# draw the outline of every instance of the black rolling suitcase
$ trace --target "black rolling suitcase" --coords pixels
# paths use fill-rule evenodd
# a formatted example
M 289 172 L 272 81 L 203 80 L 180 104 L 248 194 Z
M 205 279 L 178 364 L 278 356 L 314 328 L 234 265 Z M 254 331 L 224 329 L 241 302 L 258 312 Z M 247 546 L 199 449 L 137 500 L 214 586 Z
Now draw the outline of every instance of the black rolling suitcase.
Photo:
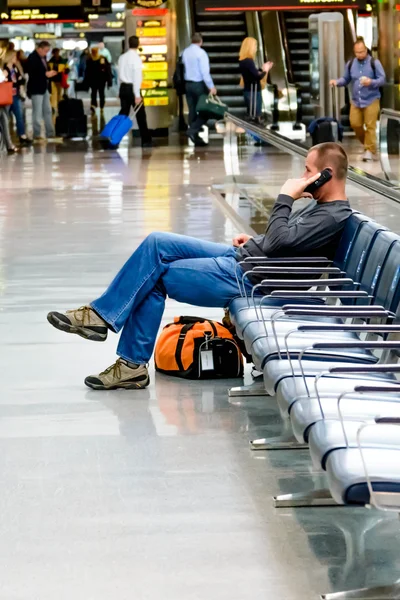
M 332 87 L 332 97 L 333 117 L 323 117 L 318 119 L 310 124 L 309 129 L 312 139 L 313 146 L 314 145 L 326 142 L 337 142 L 342 141 L 342 136 L 341 129 L 338 122 L 335 117 L 337 104 L 337 91 L 336 87 Z
M 69 138 L 79 137 L 80 138 L 86 138 L 87 134 L 87 117 L 85 114 L 82 100 L 74 98 L 65 98 L 60 101 L 58 108 L 58 115 L 56 119 L 56 135 L 60 137 Z

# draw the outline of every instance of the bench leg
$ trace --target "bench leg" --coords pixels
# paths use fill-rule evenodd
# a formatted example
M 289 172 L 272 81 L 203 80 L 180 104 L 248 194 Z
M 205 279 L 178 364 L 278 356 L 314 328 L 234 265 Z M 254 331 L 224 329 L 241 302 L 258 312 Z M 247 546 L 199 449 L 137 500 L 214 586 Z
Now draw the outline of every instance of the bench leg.
M 308 448 L 308 444 L 299 442 L 297 440 L 293 435 L 290 420 L 286 418 L 283 421 L 283 430 L 281 435 L 275 437 L 255 439 L 250 441 L 250 448 L 255 451 L 268 450 L 297 449 L 301 449 Z
M 256 381 L 249 385 L 233 387 L 228 390 L 228 396 L 232 398 L 233 397 L 241 397 L 264 396 L 270 396 L 266 391 L 264 386 L 263 381 Z
M 250 441 L 250 445 L 251 449 L 255 451 L 259 451 L 293 449 L 304 449 L 308 448 L 308 444 L 304 443 L 299 443 L 293 435 L 290 436 L 283 435 L 269 438 L 262 438 Z
M 308 492 L 304 492 L 281 495 L 274 497 L 274 505 L 276 508 L 301 507 L 326 506 L 339 506 L 335 500 L 332 497 L 328 489 L 319 489 Z
M 354 599 L 365 600 L 398 600 L 400 597 L 400 583 L 398 582 L 391 585 L 382 586 L 371 588 L 365 588 L 341 592 L 324 594 L 321 595 L 321 600 L 350 600 Z

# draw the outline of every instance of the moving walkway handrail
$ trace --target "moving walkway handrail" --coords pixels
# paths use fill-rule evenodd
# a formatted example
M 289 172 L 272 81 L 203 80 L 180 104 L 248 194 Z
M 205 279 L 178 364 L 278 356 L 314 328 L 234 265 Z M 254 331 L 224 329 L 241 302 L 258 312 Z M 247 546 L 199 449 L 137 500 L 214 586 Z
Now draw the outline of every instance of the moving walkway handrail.
M 295 156 L 301 156 L 305 157 L 310 149 L 303 144 L 295 142 L 275 131 L 272 131 L 248 122 L 229 113 L 226 113 L 226 119 L 237 126 L 255 134 L 259 138 Z M 396 185 L 390 181 L 385 181 L 366 172 L 356 167 L 349 166 L 348 171 L 348 178 L 351 182 L 360 187 L 365 191 L 366 189 L 370 191 L 400 203 L 400 185 Z

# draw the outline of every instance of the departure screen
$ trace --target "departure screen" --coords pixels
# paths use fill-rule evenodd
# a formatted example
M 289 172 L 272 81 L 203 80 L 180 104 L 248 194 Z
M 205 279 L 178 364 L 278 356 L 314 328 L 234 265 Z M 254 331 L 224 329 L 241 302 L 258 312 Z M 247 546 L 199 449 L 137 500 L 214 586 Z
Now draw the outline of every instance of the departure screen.
M 241 0 L 196 0 L 197 10 L 212 12 L 235 10 L 247 11 L 252 10 L 262 11 L 271 10 L 285 10 L 314 9 L 319 10 L 336 8 L 341 9 L 361 9 L 365 8 L 365 0 L 266 0 L 252 0 L 247 4 Z

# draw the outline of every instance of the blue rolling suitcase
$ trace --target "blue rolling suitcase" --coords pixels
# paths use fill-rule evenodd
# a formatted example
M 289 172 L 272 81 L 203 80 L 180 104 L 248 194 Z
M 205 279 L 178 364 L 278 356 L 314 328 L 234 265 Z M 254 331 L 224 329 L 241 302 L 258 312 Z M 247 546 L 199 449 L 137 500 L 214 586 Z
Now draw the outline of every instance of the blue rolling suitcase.
M 121 115 L 116 115 L 107 123 L 105 127 L 101 133 L 101 137 L 108 142 L 110 146 L 117 147 L 124 136 L 129 132 L 133 125 L 132 121 L 129 116 Z

